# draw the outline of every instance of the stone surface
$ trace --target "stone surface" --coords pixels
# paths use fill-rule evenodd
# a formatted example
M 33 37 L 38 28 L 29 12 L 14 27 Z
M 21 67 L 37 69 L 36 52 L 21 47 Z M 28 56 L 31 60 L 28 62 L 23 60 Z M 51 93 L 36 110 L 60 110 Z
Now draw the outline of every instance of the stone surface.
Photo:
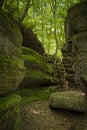
M 68 91 L 64 92 L 61 92 L 53 93 L 50 98 L 49 103 L 51 107 L 61 109 L 68 110 L 72 111 L 83 112 L 87 111 L 87 99 L 86 101 L 85 97 L 82 96 L 80 91 Z
M 53 70 L 52 68 L 42 56 L 33 50 L 28 48 L 23 47 L 22 50 L 23 50 L 23 54 L 24 62 L 26 69 L 26 75 L 23 81 L 20 86 L 27 87 L 35 86 L 46 85 L 57 84 L 59 81 L 59 79 L 58 79 L 52 75 Z
M 23 79 L 24 77 L 24 71 L 25 71 L 23 58 L 22 57 L 22 52 L 21 48 L 22 42 L 22 36 L 16 24 L 12 18 L 10 18 L 10 16 L 6 14 L 1 13 L 0 16 L 0 95 L 5 95 L 5 94 L 15 90 L 19 85 Z
M 74 31 L 77 32 L 86 31 L 87 29 L 87 10 L 86 12 L 87 5 L 87 1 L 83 1 L 85 2 L 82 2 L 78 4 L 77 4 L 68 10 L 69 18 L 71 25 L 72 26 Z
M 21 33 L 22 31 L 23 39 L 23 46 L 30 48 L 34 50 L 42 55 L 43 55 L 45 51 L 43 47 L 41 42 L 39 41 L 37 37 L 29 27 L 22 26 Z
M 71 27 L 73 32 L 74 32 L 74 34 L 84 31 L 87 31 L 87 9 L 86 11 L 87 7 L 87 1 L 83 1 L 85 2 L 81 2 L 75 5 L 68 10 L 68 16 L 70 27 Z
M 72 46 L 72 42 L 71 37 L 75 34 L 79 33 L 80 32 L 87 31 L 87 10 L 86 12 L 87 6 L 87 1 L 83 1 L 85 2 L 81 2 L 68 9 L 67 16 L 66 16 L 64 28 L 65 28 L 65 36 L 67 45 L 66 45 L 69 50 L 71 51 L 72 49 L 71 50 Z
M 87 84 L 87 10 L 86 12 L 87 6 L 87 1 L 82 1 L 84 2 L 81 2 L 73 6 L 69 9 L 68 10 L 67 15 L 65 21 L 65 32 L 66 44 L 66 48 L 65 48 L 69 53 L 70 51 L 71 56 L 69 57 L 72 57 L 72 68 L 75 74 L 74 79 L 75 82 L 78 86 L 82 88 L 82 92 L 83 91 L 87 93 L 87 86 L 86 88 Z M 67 71 L 66 72 L 67 74 Z
M 81 79 L 79 78 L 82 78 L 87 84 L 87 31 L 83 32 L 81 32 L 73 36 L 72 39 L 73 44 L 72 53 L 74 58 L 73 63 L 73 69 L 75 72 L 75 80 Z M 77 78 L 78 76 L 78 79 Z

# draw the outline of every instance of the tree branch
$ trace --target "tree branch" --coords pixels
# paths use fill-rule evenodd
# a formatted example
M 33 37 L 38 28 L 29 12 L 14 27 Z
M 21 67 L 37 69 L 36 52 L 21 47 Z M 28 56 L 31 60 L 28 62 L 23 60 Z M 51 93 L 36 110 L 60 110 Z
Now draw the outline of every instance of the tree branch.
M 26 16 L 27 15 L 30 3 L 30 0 L 26 0 L 26 3 L 25 8 L 20 18 L 19 19 L 20 22 L 22 22 Z

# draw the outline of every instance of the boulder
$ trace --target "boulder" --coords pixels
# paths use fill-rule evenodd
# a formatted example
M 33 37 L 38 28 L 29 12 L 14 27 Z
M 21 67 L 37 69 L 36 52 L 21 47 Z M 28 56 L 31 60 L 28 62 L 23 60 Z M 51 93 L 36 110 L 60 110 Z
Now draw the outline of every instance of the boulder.
M 75 72 L 75 79 L 78 80 L 77 77 L 78 77 L 80 78 L 78 79 L 83 78 L 83 79 L 87 84 L 87 31 L 83 31 L 85 32 L 81 32 L 73 36 L 72 38 L 73 48 L 73 52 L 72 50 L 74 58 L 73 63 L 73 69 Z
M 85 32 L 76 33 L 78 34 L 73 35 L 71 39 L 72 39 L 72 43 L 74 47 L 73 49 L 75 50 L 72 50 L 76 53 L 81 53 L 79 54 L 83 53 L 87 53 L 87 31 L 83 31 Z
M 69 73 L 73 73 L 74 70 L 75 75 L 74 78 L 75 83 L 78 84 L 83 90 L 83 88 L 86 89 L 87 83 L 87 10 L 86 12 L 87 4 L 87 0 L 84 1 L 79 3 L 75 5 L 68 9 L 67 15 L 65 21 L 65 33 L 66 43 L 66 47 L 67 51 L 71 53 L 72 59 L 72 66 L 73 71 L 71 72 Z M 67 72 L 66 70 L 66 73 L 70 71 L 72 70 L 68 70 Z
M 1 12 L 0 17 L 0 95 L 5 95 L 5 94 L 15 90 L 19 85 L 23 79 L 24 77 L 25 70 L 24 63 L 22 56 L 22 52 L 21 48 L 22 44 L 22 36 L 19 29 L 13 19 L 7 14 L 3 14 L 3 12 Z
M 72 42 L 71 37 L 75 34 L 79 33 L 80 32 L 87 31 L 87 10 L 86 12 L 87 5 L 87 1 L 83 1 L 85 2 L 81 2 L 68 9 L 67 15 L 65 21 L 64 30 L 65 28 L 65 33 L 66 45 L 67 49 L 71 52 L 72 48 Z
M 24 77 L 22 84 L 21 82 L 20 86 L 27 87 L 37 86 L 46 85 L 57 84 L 59 81 L 57 78 L 52 75 L 53 70 L 52 68 L 47 62 L 40 54 L 29 48 L 23 47 L 22 50 L 23 50 L 23 54 L 24 62 L 26 69 L 26 74 L 25 79 Z
M 72 111 L 81 112 L 86 112 L 87 110 L 87 99 L 86 101 L 85 97 L 82 96 L 80 91 L 64 91 L 66 92 L 61 92 L 53 93 L 50 98 L 49 103 L 51 107 L 60 109 Z
M 23 36 L 23 46 L 30 48 L 34 50 L 40 54 L 43 55 L 45 51 L 42 44 L 38 39 L 36 35 L 36 34 L 33 33 L 33 32 L 29 27 L 21 26 L 21 29 L 20 29 Z
M 87 1 L 83 1 L 85 2 L 81 2 L 75 5 L 68 10 L 68 17 L 69 23 L 72 29 L 72 30 L 74 33 L 75 34 L 83 31 L 87 31 L 87 9 L 86 11 L 87 7 Z
M 21 97 L 18 95 L 14 93 L 10 94 L 9 94 L 3 97 L 0 97 L 0 130 L 19 130 L 20 128 L 21 118 L 20 113 L 20 109 Z

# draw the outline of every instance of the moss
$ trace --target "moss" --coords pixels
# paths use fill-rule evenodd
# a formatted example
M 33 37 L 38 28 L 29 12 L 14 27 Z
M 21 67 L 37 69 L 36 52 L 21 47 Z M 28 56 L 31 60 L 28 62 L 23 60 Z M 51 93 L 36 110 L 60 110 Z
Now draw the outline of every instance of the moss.
M 22 48 L 23 54 L 28 55 L 34 56 L 37 60 L 38 57 L 41 61 L 42 60 L 46 62 L 45 58 L 38 53 L 32 49 L 25 47 L 22 46 Z
M 34 70 L 34 66 L 36 70 L 36 68 L 43 69 L 44 66 L 42 62 L 41 64 L 41 60 L 40 62 L 39 57 L 37 60 L 34 56 L 30 55 L 23 55 L 23 59 L 25 60 L 25 66 L 29 66 L 27 67 L 32 68 L 32 66 Z M 28 63 L 29 61 L 29 65 Z M 27 62 L 27 63 L 26 64 L 26 62 Z M 45 64 L 45 66 L 46 66 L 46 65 Z
M 54 77 L 42 72 L 38 70 L 27 70 L 27 76 L 30 78 L 38 80 L 43 80 L 41 81 L 45 82 L 45 79 L 52 83 L 53 82 L 57 81 L 58 83 L 58 79 Z
M 24 76 L 24 62 L 22 58 L 22 53 L 21 49 L 22 41 L 22 36 L 16 23 L 12 18 L 12 17 L 7 14 L 5 14 L 2 12 L 1 11 L 0 18 L 0 95 L 3 95 L 10 92 L 15 90 L 21 82 L 23 80 Z
M 22 48 L 23 54 L 27 55 L 31 55 L 37 58 L 38 57 L 42 58 L 44 60 L 43 56 L 42 56 L 38 53 L 32 49 L 22 46 Z
M 14 106 L 14 104 L 19 104 L 21 100 L 20 96 L 16 94 L 10 94 L 4 97 L 0 97 L 0 110 L 5 110 L 12 106 Z
M 6 73 L 10 71 L 12 72 L 13 71 L 19 71 L 17 70 L 22 71 L 24 71 L 25 68 L 24 67 L 23 60 L 17 57 L 13 58 L 9 58 L 3 54 L 2 56 L 1 54 L 1 58 L 0 69 L 0 73 L 3 72 L 1 73 Z
M 47 73 L 52 73 L 52 67 L 47 63 L 47 61 L 45 60 L 45 58 L 38 54 L 38 53 L 31 49 L 30 48 L 22 47 L 23 53 L 24 54 L 23 57 L 25 62 L 25 65 L 26 67 L 29 66 L 30 68 L 32 68 L 32 65 L 34 70 L 34 64 L 36 69 L 42 70 L 43 71 L 47 72 Z M 26 64 L 28 65 L 26 66 Z M 30 66 L 28 64 L 30 64 Z M 26 62 L 28 62 L 26 63 Z M 32 64 L 31 64 L 32 63 Z
M 13 126 L 14 122 L 12 121 L 15 121 L 17 117 L 16 116 L 20 113 L 20 109 L 21 97 L 17 94 L 13 93 L 6 96 L 2 97 L 0 97 L 0 128 L 1 130 L 3 126 L 4 129 L 8 129 L 8 126 Z
M 23 122 L 21 121 L 21 114 L 19 113 L 15 117 L 13 121 L 13 126 L 12 127 L 9 125 L 8 130 L 10 128 L 10 130 L 21 130 L 21 123 Z M 10 127 L 11 127 L 11 128 Z
M 59 86 L 51 86 L 49 87 L 39 87 L 35 88 L 37 87 L 31 88 L 21 88 L 17 90 L 17 92 L 20 96 L 21 94 L 22 102 L 21 101 L 22 104 L 26 103 L 30 103 L 38 101 L 48 100 L 50 96 L 53 92 L 57 92 L 59 88 L 57 87 Z
M 0 62 L 0 95 L 2 95 L 11 91 L 15 90 L 18 86 L 19 84 L 22 80 L 25 74 L 25 69 L 23 60 L 20 58 L 15 56 L 13 57 L 9 57 L 4 53 L 1 54 L 0 52 L 0 59 L 1 57 Z
M 1 24 L 0 28 L 0 32 L 2 32 L 3 36 L 7 37 L 8 36 L 11 41 L 15 44 L 19 46 L 22 45 L 22 34 L 20 32 L 18 26 L 17 28 L 17 23 L 15 21 L 9 14 L 4 14 L 6 13 L 1 12 L 0 17 L 0 24 Z
M 50 105 L 55 108 L 63 109 L 72 111 L 83 112 L 87 111 L 87 101 L 86 101 L 84 96 L 82 96 L 80 91 L 65 91 L 67 92 L 63 92 L 53 93 L 50 98 Z

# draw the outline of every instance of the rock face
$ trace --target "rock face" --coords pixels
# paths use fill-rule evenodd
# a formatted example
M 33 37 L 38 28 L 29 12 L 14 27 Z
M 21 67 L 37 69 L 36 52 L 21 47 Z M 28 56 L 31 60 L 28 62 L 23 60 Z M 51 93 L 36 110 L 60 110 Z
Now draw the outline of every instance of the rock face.
M 87 1 L 83 1 L 85 2 L 82 2 L 73 6 L 73 7 L 68 10 L 68 14 L 65 20 L 65 26 L 66 40 L 70 41 L 71 39 L 71 35 L 72 37 L 75 33 L 76 34 L 80 32 L 87 31 L 87 10 L 86 12 L 87 5 Z
M 43 55 L 45 51 L 41 43 L 37 38 L 37 37 L 29 27 L 22 26 L 21 29 L 20 29 L 23 36 L 23 46 L 30 48 L 34 50 L 42 55 Z
M 20 107 L 21 97 L 19 95 L 15 94 L 8 94 L 8 95 L 4 97 L 0 97 L 0 130 L 8 130 L 6 129 L 11 130 L 19 130 L 20 128 L 20 126 L 19 126 L 21 122 L 20 113 Z
M 25 47 L 23 47 L 22 50 L 23 50 L 23 54 L 24 62 L 26 69 L 26 75 L 23 81 L 20 86 L 27 87 L 38 86 L 43 85 L 47 85 L 56 84 L 60 81 L 55 77 L 54 78 L 52 74 L 53 70 L 51 66 L 50 66 L 44 58 L 45 57 L 43 57 L 33 50 Z
M 53 93 L 50 98 L 49 103 L 51 107 L 61 109 L 68 110 L 72 111 L 83 112 L 87 111 L 87 102 L 85 98 L 85 97 L 82 96 L 80 91 L 68 91 L 64 92 L 61 92 Z
M 75 71 L 75 76 L 74 78 L 76 83 L 78 84 L 82 87 L 83 91 L 87 91 L 86 87 L 87 85 L 87 10 L 86 12 L 87 5 L 87 1 L 83 1 L 85 2 L 82 2 L 74 6 L 68 10 L 68 14 L 65 21 L 65 27 L 66 39 L 66 43 L 68 52 L 70 52 L 72 57 L 72 59 L 73 63 L 72 61 L 73 66 L 72 66 L 74 73 Z
M 22 52 L 21 48 L 22 42 L 22 36 L 16 24 L 12 18 L 11 18 L 6 14 L 1 13 L 0 16 L 0 95 L 2 95 L 10 92 L 16 89 L 23 79 L 24 77 L 24 63 L 22 57 Z

